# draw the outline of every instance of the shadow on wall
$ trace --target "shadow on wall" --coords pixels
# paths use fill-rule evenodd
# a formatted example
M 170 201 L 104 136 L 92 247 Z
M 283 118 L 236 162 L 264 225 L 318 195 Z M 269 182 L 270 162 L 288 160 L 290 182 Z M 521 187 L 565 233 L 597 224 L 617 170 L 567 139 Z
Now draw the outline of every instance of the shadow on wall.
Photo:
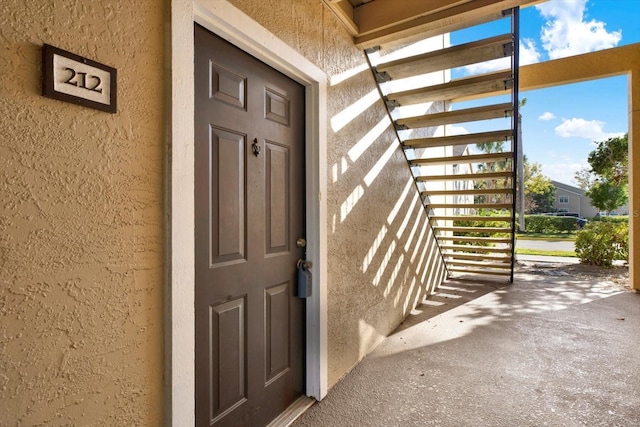
M 331 80 L 329 99 L 334 101 L 329 107 L 330 126 L 329 149 L 328 211 L 330 220 L 329 229 L 329 286 L 328 304 L 330 376 L 346 372 L 397 326 L 416 304 L 442 281 L 445 271 L 440 255 L 417 190 L 391 122 L 381 101 L 370 70 L 365 62 Z M 339 378 L 330 378 L 331 385 Z

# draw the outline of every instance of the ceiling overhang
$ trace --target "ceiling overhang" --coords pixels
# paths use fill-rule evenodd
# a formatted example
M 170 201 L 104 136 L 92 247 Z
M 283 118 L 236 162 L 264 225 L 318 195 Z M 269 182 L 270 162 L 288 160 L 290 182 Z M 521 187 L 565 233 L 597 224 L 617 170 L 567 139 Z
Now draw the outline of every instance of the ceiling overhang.
M 503 10 L 519 6 L 527 6 L 547 0 L 385 0 L 322 0 L 333 11 L 354 38 L 354 43 L 363 50 L 375 46 L 390 46 L 450 32 L 463 28 L 494 20 L 500 17 Z

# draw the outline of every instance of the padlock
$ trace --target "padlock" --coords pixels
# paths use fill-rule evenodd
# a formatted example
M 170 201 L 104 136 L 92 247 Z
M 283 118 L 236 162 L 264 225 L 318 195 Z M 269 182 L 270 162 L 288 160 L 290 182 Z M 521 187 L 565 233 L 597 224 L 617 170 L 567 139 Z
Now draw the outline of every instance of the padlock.
M 307 298 L 311 296 L 312 292 L 312 274 L 309 269 L 311 266 L 311 262 L 302 260 L 297 262 L 297 297 L 302 298 Z

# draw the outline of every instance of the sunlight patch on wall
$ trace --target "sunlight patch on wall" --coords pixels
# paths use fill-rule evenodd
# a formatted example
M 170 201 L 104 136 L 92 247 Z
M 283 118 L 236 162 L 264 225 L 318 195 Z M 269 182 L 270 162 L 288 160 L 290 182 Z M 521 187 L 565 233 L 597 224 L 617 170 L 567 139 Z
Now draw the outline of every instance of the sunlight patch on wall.
M 412 213 L 418 201 L 419 197 L 419 193 L 415 192 L 410 205 L 401 224 L 398 228 L 396 235 L 399 240 L 404 232 L 409 222 Z
M 425 277 L 427 272 L 430 274 L 428 280 L 434 280 L 438 275 L 439 270 L 436 268 L 432 268 L 438 255 L 438 244 L 434 242 L 430 247 L 431 255 L 429 255 L 429 259 L 426 265 L 422 277 Z M 438 288 L 434 282 L 432 292 L 434 292 Z M 444 263 L 440 263 L 440 265 L 444 265 Z M 431 281 L 426 283 L 432 283 Z
M 331 166 L 331 175 L 332 183 L 336 183 L 342 175 L 344 175 L 349 168 L 349 162 L 347 158 L 342 157 L 340 161 L 336 163 Z
M 423 238 L 427 229 L 428 225 L 428 221 L 426 220 L 424 221 L 423 222 L 423 226 L 413 251 L 410 261 L 412 263 L 414 263 L 415 259 L 420 248 L 420 242 L 424 242 Z
M 334 132 L 337 132 L 352 121 L 359 116 L 375 102 L 379 99 L 379 94 L 377 89 L 375 89 L 331 118 L 331 127 Z
M 422 286 L 419 285 L 416 290 L 415 299 L 414 297 L 412 304 L 406 308 L 410 309 L 412 307 L 417 307 L 421 298 L 423 298 L 423 291 Z
M 423 88 L 425 86 L 425 82 L 439 82 L 443 81 L 442 70 L 430 73 L 417 75 L 400 79 L 391 80 L 387 82 L 382 83 L 381 86 L 383 93 L 395 93 Z
M 426 241 L 425 241 L 423 249 L 418 261 L 418 265 L 416 267 L 415 273 L 419 275 L 422 267 L 422 264 L 425 262 L 427 253 L 429 246 L 428 240 Z
M 429 52 L 446 47 L 450 44 L 449 35 L 445 34 L 446 35 L 440 35 L 417 41 L 395 50 L 389 52 L 383 55 L 379 52 L 375 52 L 375 59 L 374 65 L 380 62 L 388 62 L 394 60 L 405 58 L 419 54 Z
M 358 336 L 360 338 L 359 345 L 359 359 L 360 359 L 368 354 L 370 349 L 374 347 L 381 341 L 385 338 L 382 334 L 378 333 L 375 327 L 369 324 L 363 319 L 359 319 L 359 323 L 358 327 L 359 331 Z
M 444 276 L 446 273 L 445 264 L 441 262 L 441 263 L 438 264 L 438 268 L 434 270 L 433 275 L 433 276 L 438 278 L 440 283 L 444 280 Z M 436 283 L 431 283 L 430 288 L 429 290 L 428 288 L 428 293 L 430 294 L 434 292 L 438 286 L 437 287 Z
M 364 63 L 356 67 L 350 69 L 338 74 L 334 75 L 329 78 L 330 86 L 335 86 L 347 80 L 364 71 L 369 69 L 368 64 Z
M 415 307 L 417 303 L 417 299 L 419 298 L 421 292 L 417 292 L 416 296 L 412 302 L 411 300 L 411 296 L 413 292 L 416 283 L 416 279 L 415 276 L 414 276 L 409 288 L 407 296 L 403 305 L 403 315 L 407 316 L 407 312 L 410 306 L 411 307 Z
M 432 279 L 434 270 L 435 269 L 431 268 L 436 250 L 436 246 L 435 241 L 432 241 L 432 244 L 428 244 L 429 250 L 429 254 L 427 258 L 427 260 L 424 266 L 423 273 L 421 277 L 421 283 L 425 283 L 426 276 L 429 271 L 431 271 L 430 279 L 431 277 Z
M 364 178 L 365 183 L 369 188 L 373 182 L 384 168 L 386 164 L 397 149 L 399 145 L 399 141 L 397 139 L 393 139 L 393 140 L 387 149 L 373 167 L 367 174 Z
M 429 112 L 442 112 L 441 109 L 436 109 L 436 111 L 430 111 L 435 107 L 440 107 L 435 101 L 427 101 L 429 102 L 406 105 L 402 105 L 393 110 L 392 114 L 394 119 L 398 119 L 403 118 L 419 116 L 426 114 Z M 408 132 L 408 130 L 403 130 L 402 132 Z M 439 128 L 443 128 L 443 126 L 438 126 Z M 403 140 L 405 134 L 403 133 Z
M 394 296 L 393 304 L 394 308 L 398 307 L 404 291 L 410 272 L 410 268 L 408 265 L 404 270 L 404 274 L 401 280 L 400 286 L 398 286 L 395 297 Z M 410 298 L 410 291 L 406 294 L 405 301 Z
M 426 269 L 430 271 L 429 278 L 429 280 L 435 280 L 436 278 L 440 279 L 438 283 L 441 283 L 444 278 L 445 270 L 445 264 L 442 262 L 438 264 L 437 268 Z M 435 282 L 428 282 L 426 283 L 431 283 L 431 288 L 430 292 L 434 292 L 438 286 L 437 286 Z M 436 246 L 438 245 L 434 245 L 434 251 Z
M 404 201 L 410 189 L 414 185 L 413 177 L 410 177 L 407 182 L 399 198 L 390 213 L 387 219 L 387 223 L 390 225 L 393 223 L 401 207 L 404 203 Z
M 422 222 L 423 225 L 423 231 L 424 229 L 424 225 L 426 225 L 429 219 L 425 216 L 421 222 L 420 220 L 422 217 L 422 210 L 418 209 L 416 213 L 415 222 L 414 220 L 414 225 L 406 241 L 404 248 L 405 252 L 408 252 L 412 244 L 417 231 L 418 227 Z M 416 247 L 418 247 L 422 234 L 416 242 Z M 412 254 L 412 263 L 414 258 Z M 415 254 L 415 249 L 414 252 Z
M 344 222 L 347 217 L 364 194 L 364 190 L 362 186 L 358 185 L 342 204 L 341 207 L 341 223 Z
M 378 124 L 377 124 L 362 138 L 348 151 L 348 155 L 352 162 L 355 162 L 391 124 L 389 117 L 385 114 Z
M 396 247 L 396 242 L 392 241 L 380 265 L 372 282 L 374 286 L 378 286 L 383 275 L 395 251 Z
M 372 260 L 376 254 L 382 243 L 386 235 L 388 230 L 385 224 L 382 227 L 368 251 L 362 263 L 362 269 L 363 273 L 367 271 L 370 265 Z
M 404 254 L 401 254 L 399 257 L 397 262 L 393 270 L 382 295 L 386 298 L 388 297 L 390 293 L 397 278 L 401 268 L 404 261 Z

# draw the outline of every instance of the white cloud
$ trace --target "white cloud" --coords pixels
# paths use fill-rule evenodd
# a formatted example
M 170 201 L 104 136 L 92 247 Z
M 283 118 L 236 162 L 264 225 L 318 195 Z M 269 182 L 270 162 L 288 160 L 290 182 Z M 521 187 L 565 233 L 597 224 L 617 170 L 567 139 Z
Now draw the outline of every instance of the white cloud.
M 543 47 L 547 52 L 550 58 L 553 59 L 615 47 L 622 38 L 622 30 L 609 32 L 605 28 L 606 23 L 593 19 L 585 21 L 586 0 L 552 0 L 535 6 L 540 13 L 547 21 L 541 32 L 541 38 Z
M 511 68 L 511 56 L 497 59 L 480 63 L 473 64 L 463 67 L 465 74 L 478 74 L 507 69 Z M 527 65 L 541 61 L 540 60 L 541 53 L 537 51 L 534 41 L 529 39 L 522 39 L 520 45 L 520 58 L 519 62 L 520 66 Z
M 623 133 L 607 133 L 603 131 L 604 122 L 596 120 L 589 121 L 581 118 L 573 118 L 571 119 L 565 119 L 562 124 L 561 124 L 555 128 L 555 133 L 559 136 L 565 138 L 576 137 L 588 139 L 592 141 L 598 141 L 617 136 L 623 135 Z
M 526 38 L 521 40 L 519 53 L 520 57 L 519 64 L 521 66 L 536 63 L 540 61 L 541 53 L 537 49 L 534 41 Z
M 585 166 L 589 166 L 586 160 L 582 163 L 578 163 L 569 159 L 563 159 L 565 160 L 557 163 L 545 163 L 543 167 L 543 174 L 547 176 L 551 179 L 559 182 L 571 185 L 575 185 L 574 178 L 576 172 Z
M 549 112 L 544 112 L 543 114 L 538 117 L 538 119 L 544 121 L 548 121 L 553 119 L 556 117 L 553 113 Z

